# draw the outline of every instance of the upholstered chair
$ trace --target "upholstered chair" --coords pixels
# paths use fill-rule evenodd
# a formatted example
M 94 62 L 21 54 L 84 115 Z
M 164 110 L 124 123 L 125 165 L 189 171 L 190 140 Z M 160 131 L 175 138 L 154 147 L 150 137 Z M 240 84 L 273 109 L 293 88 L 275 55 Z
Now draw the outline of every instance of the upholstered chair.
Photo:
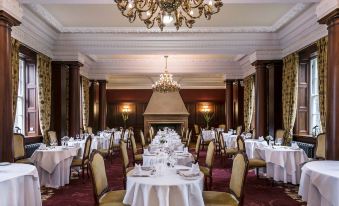
M 209 145 L 210 142 L 215 141 L 213 139 L 205 140 L 203 136 L 202 130 L 200 127 L 201 141 L 202 150 L 204 150 L 204 147 Z
M 200 155 L 199 157 L 200 152 L 201 140 L 201 135 L 198 135 L 198 137 L 196 141 L 195 150 L 195 154 L 193 154 L 195 161 L 195 162 L 199 162 L 199 159 Z
M 133 155 L 132 154 L 133 160 L 133 164 L 140 163 L 142 162 L 143 158 L 142 154 L 138 154 L 138 151 L 136 143 L 134 136 L 133 134 L 130 138 L 131 138 L 131 142 Z
M 149 129 L 149 138 L 148 139 L 149 143 L 151 143 L 154 137 L 154 129 L 155 128 L 151 127 Z
M 275 134 L 275 140 L 281 139 L 281 141 L 282 143 L 284 138 L 285 132 L 286 131 L 282 129 L 278 129 Z
M 225 124 L 221 124 L 217 127 L 224 130 L 226 129 L 226 125 Z
M 86 140 L 84 150 L 82 159 L 73 159 L 72 163 L 70 167 L 73 168 L 78 168 L 80 167 L 82 171 L 82 178 L 84 182 L 84 173 L 85 169 L 87 170 L 87 174 L 89 177 L 89 174 L 88 167 L 91 150 L 92 138 L 91 136 L 88 136 Z M 78 173 L 79 175 L 79 171 L 77 171 Z M 71 174 L 71 169 L 70 172 Z
M 123 173 L 123 181 L 124 187 L 126 190 L 127 173 L 133 169 L 133 167 L 129 167 L 129 158 L 128 153 L 127 146 L 126 142 L 125 142 L 121 140 L 120 143 L 120 149 L 122 161 L 123 165 L 122 163 Z
M 55 131 L 48 131 L 47 135 L 48 133 L 48 139 L 49 143 L 55 142 L 56 144 L 58 141 L 57 136 Z
M 208 146 L 205 163 L 205 166 L 200 166 L 200 169 L 203 173 L 205 177 L 205 184 L 207 189 L 210 190 L 213 182 L 212 173 L 214 159 L 215 151 L 215 146 L 214 142 L 210 142 Z
M 200 135 L 200 127 L 196 124 L 194 124 L 194 128 L 196 139 L 198 138 L 198 135 Z
M 248 165 L 249 163 L 246 154 L 241 152 L 236 155 L 233 161 L 232 171 L 229 188 L 229 193 L 224 192 L 206 191 L 203 192 L 203 197 L 205 206 L 218 206 L 216 205 L 225 206 L 242 206 L 244 201 L 244 188 L 248 171 Z
M 110 137 L 109 144 L 109 145 L 108 149 L 100 149 L 98 150 L 101 154 L 103 156 L 106 158 L 110 158 L 111 160 L 111 164 L 113 160 L 114 150 L 114 133 L 112 133 Z
M 13 140 L 12 138 L 13 144 L 13 152 L 15 164 L 16 163 L 33 164 L 32 160 L 30 158 L 26 158 L 25 145 L 24 141 L 24 137 L 23 135 L 18 133 L 14 133 L 13 136 Z
M 249 159 L 249 169 L 256 169 L 257 177 L 258 179 L 259 177 L 259 168 L 265 168 L 266 166 L 266 162 L 264 160 L 260 159 Z M 245 143 L 242 137 L 240 135 L 237 137 L 237 141 L 238 149 L 241 153 L 242 152 L 246 153 L 246 150 Z
M 190 130 L 187 128 L 185 132 L 183 133 L 184 135 L 182 137 L 182 143 L 186 145 L 188 140 Z
M 192 131 L 193 130 L 189 131 L 187 142 L 186 141 L 185 145 L 188 149 L 190 146 L 190 144 L 192 136 Z M 187 132 L 188 132 L 188 131 L 187 130 Z
M 242 126 L 238 126 L 236 129 L 236 133 L 237 137 L 239 135 L 241 135 L 242 131 Z
M 146 149 L 146 143 L 143 131 L 141 129 L 140 131 L 140 137 L 142 148 L 142 149 Z
M 317 135 L 316 147 L 315 152 L 315 159 L 325 160 L 326 158 L 326 134 L 324 133 Z
M 93 135 L 93 131 L 92 127 L 87 127 L 87 133 L 91 135 Z
M 96 205 L 100 206 L 117 205 L 115 206 L 123 205 L 123 199 L 125 195 L 125 190 L 111 191 L 110 188 L 109 189 L 106 173 L 104 160 L 102 156 L 98 151 L 94 150 L 91 155 L 90 161 L 89 162 L 90 168 L 93 187 L 95 203 Z
M 225 142 L 223 138 L 222 133 L 219 133 L 220 148 L 221 162 L 224 164 L 227 158 L 231 157 L 238 153 L 238 149 L 236 148 L 228 148 L 225 146 Z

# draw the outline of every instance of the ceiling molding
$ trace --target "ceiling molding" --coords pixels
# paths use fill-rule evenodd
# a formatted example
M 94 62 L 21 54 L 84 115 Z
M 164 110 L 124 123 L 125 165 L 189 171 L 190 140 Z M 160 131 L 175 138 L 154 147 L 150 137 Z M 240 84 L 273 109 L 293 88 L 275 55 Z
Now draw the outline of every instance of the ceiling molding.
M 18 1 L 16 0 L 0 0 L 0 10 L 2 10 L 6 12 L 16 19 L 16 20 L 21 21 L 23 16 L 23 11 Z
M 316 12 L 318 20 L 322 19 L 324 17 L 330 13 L 331 12 L 338 8 L 339 8 L 339 0 L 322 0 L 319 4 L 316 9 Z

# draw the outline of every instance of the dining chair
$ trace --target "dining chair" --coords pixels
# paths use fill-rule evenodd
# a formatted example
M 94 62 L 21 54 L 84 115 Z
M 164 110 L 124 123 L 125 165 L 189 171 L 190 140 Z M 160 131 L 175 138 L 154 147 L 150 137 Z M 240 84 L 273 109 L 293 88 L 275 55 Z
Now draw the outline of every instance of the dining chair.
M 184 137 L 185 135 L 185 131 L 186 131 L 184 126 L 182 126 L 181 129 L 181 137 Z
M 87 127 L 87 133 L 91 135 L 93 135 L 93 131 L 92 127 Z
M 198 135 L 200 135 L 200 127 L 196 124 L 194 124 L 194 128 L 196 139 L 198 138 Z
M 121 140 L 120 143 L 120 149 L 122 161 L 123 175 L 123 184 L 125 189 L 126 189 L 127 173 L 133 169 L 133 167 L 129 167 L 129 158 L 128 154 L 127 145 L 125 141 Z
M 56 143 L 58 142 L 57 136 L 55 131 L 49 131 L 47 132 L 49 144 L 53 142 Z
M 203 173 L 205 177 L 205 185 L 208 187 L 205 187 L 209 190 L 211 189 L 213 181 L 212 174 L 213 165 L 215 152 L 215 146 L 214 142 L 210 142 L 208 146 L 205 163 L 205 166 L 200 166 L 200 169 Z M 208 182 L 209 179 L 209 184 Z
M 248 169 L 249 162 L 245 153 L 241 152 L 234 157 L 233 163 L 232 170 L 229 187 L 229 192 L 203 191 L 203 197 L 205 206 L 243 206 L 244 202 L 244 190 Z
M 220 159 L 223 165 L 226 161 L 226 159 L 235 155 L 238 153 L 238 148 L 229 148 L 225 145 L 225 141 L 224 141 L 222 133 L 220 131 L 219 135 L 220 147 L 220 151 L 221 159 Z
M 132 154 L 133 160 L 133 164 L 140 163 L 142 162 L 143 158 L 142 154 L 139 154 L 138 151 L 136 143 L 134 136 L 135 135 L 131 135 L 130 139 L 131 138 L 132 149 L 133 155 Z
M 219 127 L 218 128 L 225 130 L 226 129 L 226 125 L 225 124 L 221 124 L 217 126 Z
M 154 135 L 154 131 L 153 127 L 150 127 L 149 130 L 149 138 L 148 139 L 149 143 L 151 143 L 153 139 Z
M 185 147 L 189 148 L 190 146 L 190 144 L 192 136 L 192 131 L 193 130 L 189 131 L 187 142 L 186 141 Z
M 282 129 L 278 129 L 277 131 L 276 129 L 275 136 L 275 141 L 279 140 L 280 142 L 284 142 L 283 139 L 284 141 L 285 132 L 286 131 Z
M 266 168 L 266 162 L 264 160 L 260 159 L 253 158 L 255 159 L 249 159 L 249 170 L 256 169 L 257 178 L 259 178 L 259 168 Z M 242 137 L 239 135 L 237 138 L 237 143 L 239 152 L 243 152 L 246 153 L 246 150 L 245 143 Z
M 201 141 L 201 135 L 198 135 L 198 137 L 196 141 L 195 150 L 195 154 L 193 154 L 193 156 L 195 160 L 196 163 L 199 162 L 200 153 Z
M 98 149 L 98 150 L 101 154 L 104 157 L 108 159 L 108 157 L 111 161 L 111 163 L 113 162 L 114 148 L 114 135 L 112 132 L 109 139 L 109 145 L 107 149 L 103 148 L 102 149 Z
M 326 134 L 324 133 L 322 133 L 317 136 L 317 137 L 315 149 L 315 159 L 322 160 L 326 160 Z
M 115 205 L 117 206 L 124 205 L 122 202 L 125 195 L 125 190 L 123 190 L 111 191 L 108 184 L 106 172 L 105 167 L 105 163 L 103 158 L 101 154 L 96 150 L 94 150 L 91 155 L 89 163 L 90 167 L 92 183 L 93 187 L 93 192 L 96 206 L 100 206 Z
M 237 126 L 236 130 L 236 134 L 237 136 L 241 135 L 242 131 L 242 126 L 240 125 L 241 126 Z
M 142 148 L 142 149 L 146 149 L 146 143 L 143 131 L 141 129 L 140 131 L 140 137 Z
M 186 145 L 188 140 L 189 134 L 190 129 L 189 131 L 188 127 L 184 133 L 183 132 L 184 135 L 182 137 L 182 143 Z
M 14 133 L 13 136 L 12 143 L 13 141 L 13 148 L 14 162 L 16 163 L 33 164 L 32 160 L 30 158 L 26 158 L 26 155 L 24 139 L 24 135 L 18 133 Z
M 84 184 L 84 174 L 85 168 L 87 171 L 87 176 L 89 176 L 89 174 L 88 167 L 91 150 L 92 138 L 91 136 L 88 136 L 85 142 L 84 152 L 83 153 L 83 157 L 80 159 L 73 159 L 70 168 L 70 174 L 71 176 L 72 168 L 78 168 L 80 167 L 82 171 L 82 176 L 83 182 Z M 80 175 L 80 171 L 79 170 L 75 170 L 78 172 L 78 176 Z

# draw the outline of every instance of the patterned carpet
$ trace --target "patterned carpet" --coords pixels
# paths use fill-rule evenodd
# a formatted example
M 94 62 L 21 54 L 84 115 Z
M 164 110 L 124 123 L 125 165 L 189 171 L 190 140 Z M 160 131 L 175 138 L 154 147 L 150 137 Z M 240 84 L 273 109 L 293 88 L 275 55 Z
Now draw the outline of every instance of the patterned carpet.
M 273 187 L 270 181 L 264 178 L 257 179 L 254 173 L 249 173 L 245 188 L 245 206 L 303 206 L 307 204 L 301 201 L 297 194 L 298 190 L 298 186 L 279 184 L 275 184 Z M 42 188 L 43 206 L 85 206 L 94 205 L 94 200 L 91 180 L 87 178 L 84 184 L 74 173 L 70 184 L 58 190 L 52 189 Z M 227 161 L 224 167 L 222 167 L 218 158 L 215 158 L 215 166 L 213 172 L 213 185 L 212 190 L 219 191 L 227 191 L 230 177 L 230 169 L 232 162 L 231 160 Z M 112 164 L 108 160 L 106 164 L 106 171 L 110 187 L 114 190 L 123 189 L 122 178 L 122 168 L 120 158 L 120 156 L 116 155 Z M 204 155 L 202 155 L 200 162 L 204 162 Z

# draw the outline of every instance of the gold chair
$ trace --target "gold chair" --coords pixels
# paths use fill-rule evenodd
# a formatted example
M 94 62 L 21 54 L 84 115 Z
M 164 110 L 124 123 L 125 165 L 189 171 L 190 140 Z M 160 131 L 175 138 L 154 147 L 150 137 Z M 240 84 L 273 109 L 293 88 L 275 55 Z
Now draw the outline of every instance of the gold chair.
M 228 193 L 224 192 L 206 191 L 203 192 L 203 197 L 205 205 L 206 206 L 242 206 L 244 202 L 244 187 L 245 185 L 249 162 L 245 153 L 238 153 L 235 157 L 233 161 L 232 171 L 229 188 L 230 192 Z
M 57 136 L 55 131 L 48 131 L 47 135 L 48 133 L 48 139 L 49 143 L 53 143 L 51 142 L 57 143 L 58 141 Z
M 193 154 L 194 158 L 196 163 L 199 162 L 200 152 L 201 136 L 202 135 L 198 135 L 198 137 L 196 143 L 195 150 L 195 154 Z
M 315 159 L 324 160 L 326 159 L 326 134 L 324 133 L 320 134 L 317 137 L 315 152 Z
M 154 128 L 151 126 L 149 129 L 149 135 L 148 142 L 151 143 L 153 139 L 154 135 Z
M 215 150 L 215 146 L 214 142 L 210 142 L 208 146 L 205 163 L 205 166 L 200 166 L 200 169 L 203 173 L 205 177 L 205 185 L 206 185 L 208 190 L 210 190 L 213 182 L 212 173 L 213 164 L 214 160 Z M 209 184 L 208 182 L 207 180 L 209 180 Z
M 90 168 L 94 194 L 95 204 L 99 206 L 105 206 L 112 205 L 116 206 L 125 205 L 122 203 L 125 195 L 125 190 L 111 191 L 108 185 L 107 177 L 105 168 L 105 164 L 104 160 L 102 156 L 98 151 L 94 150 L 91 155 L 90 161 L 89 162 Z
M 87 133 L 91 135 L 93 135 L 93 131 L 92 127 L 87 127 Z
M 196 124 L 194 124 L 194 128 L 196 139 L 198 138 L 198 135 L 200 135 L 200 129 L 198 125 Z
M 92 137 L 90 136 L 88 136 L 86 140 L 84 150 L 82 159 L 73 159 L 72 163 L 70 167 L 70 172 L 71 174 L 71 169 L 75 167 L 80 167 L 82 171 L 82 178 L 84 182 L 84 174 L 85 168 L 87 171 L 87 175 L 89 176 L 88 166 L 91 150 Z M 77 171 L 79 176 L 80 172 L 78 171 Z
M 12 138 L 13 144 L 13 148 L 14 162 L 16 163 L 33 164 L 32 160 L 30 158 L 26 158 L 25 144 L 24 141 L 24 135 L 18 133 L 14 133 L 13 136 L 13 140 Z
M 181 137 L 184 137 L 185 135 L 185 127 L 182 126 L 181 129 Z
M 190 144 L 192 135 L 192 131 L 190 131 L 188 135 L 188 138 L 186 144 L 185 145 L 188 149 L 190 146 Z
M 98 150 L 101 154 L 103 156 L 108 159 L 108 157 L 111 161 L 112 164 L 114 152 L 114 134 L 112 133 L 110 137 L 109 144 L 109 145 L 108 149 L 100 149 Z
M 182 137 L 182 143 L 186 145 L 187 141 L 188 141 L 189 133 L 189 129 L 187 128 L 185 132 L 183 132 L 184 135 Z
M 226 129 L 226 125 L 225 124 L 221 124 L 217 127 L 224 130 Z
M 140 131 L 140 137 L 141 141 L 142 149 L 146 149 L 146 143 L 143 131 L 141 129 Z
M 223 138 L 222 133 L 219 133 L 220 149 L 221 160 L 222 164 L 224 164 L 227 158 L 231 157 L 232 156 L 233 156 L 238 153 L 238 149 L 236 148 L 227 148 L 225 145 L 224 139 Z
M 242 131 L 242 126 L 237 126 L 236 130 L 236 134 L 237 136 L 241 135 Z
M 142 162 L 143 158 L 142 154 L 138 154 L 138 151 L 136 143 L 134 136 L 135 135 L 131 135 L 131 140 L 132 148 L 133 156 L 132 154 L 133 160 L 133 164 L 139 163 Z
M 209 145 L 210 142 L 215 141 L 213 139 L 205 140 L 203 136 L 202 130 L 200 127 L 201 140 L 202 150 L 204 150 L 204 147 L 208 145 Z
M 260 159 L 249 159 L 249 169 L 256 169 L 257 177 L 258 179 L 259 177 L 259 168 L 265 168 L 266 166 L 266 162 L 264 160 Z M 237 137 L 237 141 L 238 149 L 241 153 L 242 152 L 246 153 L 246 150 L 245 143 L 242 137 L 240 135 Z
M 127 144 L 122 139 L 120 142 L 120 149 L 122 161 L 123 165 L 122 163 L 123 173 L 123 181 L 124 187 L 126 190 L 127 173 L 133 169 L 133 167 L 129 167 L 129 158 L 127 148 Z

